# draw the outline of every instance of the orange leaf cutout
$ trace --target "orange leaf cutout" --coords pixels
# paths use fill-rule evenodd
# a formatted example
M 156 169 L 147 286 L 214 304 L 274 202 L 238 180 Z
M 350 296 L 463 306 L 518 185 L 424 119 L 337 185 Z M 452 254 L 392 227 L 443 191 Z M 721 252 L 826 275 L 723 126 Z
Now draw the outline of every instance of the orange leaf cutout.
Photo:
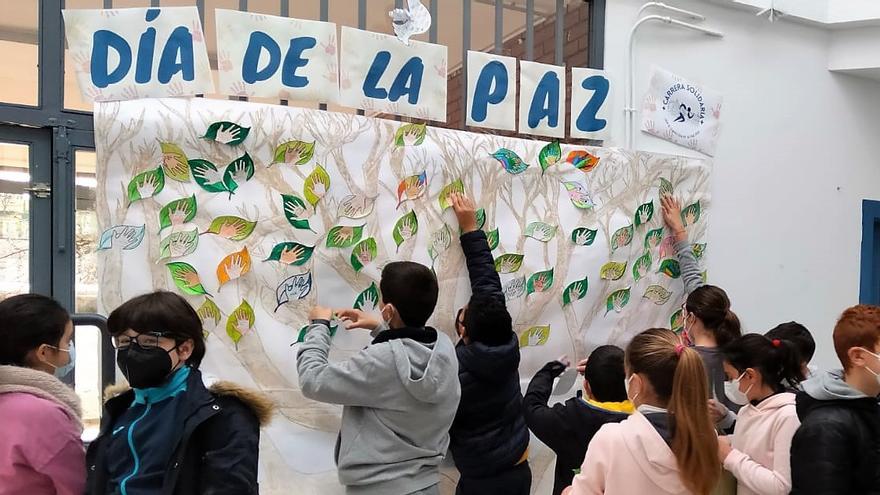
M 246 246 L 241 251 L 233 253 L 225 257 L 219 264 L 216 271 L 220 288 L 228 282 L 239 278 L 250 271 L 251 267 L 251 257 Z

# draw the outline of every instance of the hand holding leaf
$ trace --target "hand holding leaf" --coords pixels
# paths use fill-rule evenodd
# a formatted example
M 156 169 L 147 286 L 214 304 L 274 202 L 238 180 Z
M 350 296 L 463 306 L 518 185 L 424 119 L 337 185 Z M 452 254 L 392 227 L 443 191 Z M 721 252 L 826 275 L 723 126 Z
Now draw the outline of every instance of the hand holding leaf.
M 235 165 L 232 175 L 233 179 L 236 183 L 240 184 L 247 181 L 249 173 L 247 165 L 242 162 L 240 162 Z
M 505 258 L 501 263 L 501 268 L 499 271 L 502 273 L 510 273 L 516 271 L 518 268 L 518 263 L 514 260 L 510 258 Z
M 471 199 L 463 194 L 457 193 L 451 193 L 449 198 L 456 216 L 462 232 L 465 233 L 476 231 L 477 229 L 476 207 Z
M 240 220 L 229 220 L 231 221 L 224 222 L 220 229 L 218 233 L 219 236 L 228 239 L 235 237 L 239 233 L 239 229 L 244 226 L 244 222 Z
M 415 230 L 415 226 L 413 220 L 410 218 L 406 218 L 401 225 L 399 231 L 400 235 L 402 239 L 407 240 L 411 238 Z
M 353 227 L 342 227 L 344 228 L 337 229 L 334 233 L 334 240 L 335 244 L 340 245 L 346 244 L 352 240 L 355 232 Z
M 318 198 L 323 198 L 327 191 L 326 185 L 321 181 L 317 180 L 313 182 L 312 193 Z
M 581 230 L 576 234 L 575 239 L 575 244 L 580 246 L 581 245 L 585 245 L 589 239 L 590 236 L 588 231 L 586 230 Z
M 584 290 L 583 282 L 577 282 L 568 288 L 568 301 L 574 301 L 580 298 L 581 294 Z

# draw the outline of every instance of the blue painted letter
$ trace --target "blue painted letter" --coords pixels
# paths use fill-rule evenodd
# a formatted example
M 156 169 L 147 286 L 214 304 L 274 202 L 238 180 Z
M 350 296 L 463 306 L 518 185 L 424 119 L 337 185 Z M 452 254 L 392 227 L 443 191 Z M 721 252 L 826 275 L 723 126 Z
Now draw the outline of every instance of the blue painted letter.
M 193 45 L 192 35 L 187 27 L 181 26 L 173 30 L 163 50 L 160 60 L 158 70 L 158 81 L 163 84 L 167 84 L 176 73 L 181 72 L 184 81 L 193 81 L 195 77 Z
M 389 91 L 389 100 L 395 102 L 399 100 L 401 96 L 407 95 L 407 101 L 413 105 L 417 104 L 421 87 L 421 83 L 424 71 L 424 65 L 422 59 L 418 57 L 412 57 L 401 69 L 395 78 Z
M 379 51 L 376 55 L 372 64 L 365 78 L 362 88 L 363 92 L 366 97 L 378 99 L 386 99 L 389 93 L 383 88 L 379 88 L 378 84 L 390 61 L 391 56 L 389 52 L 385 51 Z
M 471 106 L 471 112 L 472 120 L 476 122 L 482 122 L 487 118 L 488 104 L 497 104 L 501 102 L 506 98 L 508 89 L 508 75 L 507 70 L 503 63 L 496 60 L 490 62 L 484 66 L 479 76 L 474 90 L 473 99 Z
M 600 131 L 606 127 L 607 123 L 606 119 L 597 119 L 597 114 L 606 100 L 609 90 L 609 82 L 607 78 L 599 75 L 594 75 L 582 81 L 582 88 L 594 91 L 593 95 L 589 101 L 581 111 L 576 121 L 576 126 L 580 131 L 587 132 L 595 132 Z
M 282 72 L 282 83 L 286 86 L 294 88 L 298 88 L 305 87 L 309 81 L 307 77 L 299 76 L 296 75 L 296 70 L 308 64 L 309 59 L 302 58 L 303 51 L 316 47 L 316 39 L 313 37 L 298 37 L 290 40 L 289 49 L 285 57 Z
M 264 33 L 259 31 L 254 31 L 251 34 L 242 63 L 242 79 L 249 84 L 254 84 L 255 82 L 267 80 L 274 75 L 281 63 L 281 51 L 279 46 L 271 37 Z M 267 50 L 269 57 L 268 63 L 263 69 L 259 69 L 258 66 L 263 49 Z
M 528 126 L 533 129 L 536 128 L 542 119 L 547 118 L 549 127 L 557 127 L 559 118 L 559 80 L 556 72 L 548 71 L 544 75 L 536 87 L 529 110 L 528 117 Z
M 90 65 L 90 72 L 93 84 L 99 88 L 105 88 L 111 84 L 121 81 L 129 71 L 132 61 L 132 53 L 130 47 L 124 38 L 109 30 L 97 30 L 93 36 L 93 47 Z M 119 63 L 113 71 L 109 72 L 109 48 L 114 48 L 119 57 Z

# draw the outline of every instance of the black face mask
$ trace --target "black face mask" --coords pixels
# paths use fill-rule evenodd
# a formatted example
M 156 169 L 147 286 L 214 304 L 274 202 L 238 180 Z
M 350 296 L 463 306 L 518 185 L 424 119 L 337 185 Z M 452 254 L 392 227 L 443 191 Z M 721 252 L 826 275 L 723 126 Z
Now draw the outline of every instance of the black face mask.
M 136 389 L 142 389 L 161 386 L 172 371 L 173 364 L 169 353 L 177 348 L 167 351 L 161 347 L 149 348 L 143 348 L 133 342 L 129 347 L 117 350 L 117 364 L 131 386 Z

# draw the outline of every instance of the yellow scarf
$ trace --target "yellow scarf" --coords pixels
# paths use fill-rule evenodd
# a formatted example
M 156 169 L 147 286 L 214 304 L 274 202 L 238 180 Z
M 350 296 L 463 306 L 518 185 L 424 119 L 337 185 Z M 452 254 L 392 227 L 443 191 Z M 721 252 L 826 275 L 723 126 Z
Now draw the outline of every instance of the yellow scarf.
M 633 404 L 629 400 L 618 402 L 599 402 L 591 399 L 585 401 L 591 406 L 613 412 L 617 412 L 631 414 L 635 411 Z

